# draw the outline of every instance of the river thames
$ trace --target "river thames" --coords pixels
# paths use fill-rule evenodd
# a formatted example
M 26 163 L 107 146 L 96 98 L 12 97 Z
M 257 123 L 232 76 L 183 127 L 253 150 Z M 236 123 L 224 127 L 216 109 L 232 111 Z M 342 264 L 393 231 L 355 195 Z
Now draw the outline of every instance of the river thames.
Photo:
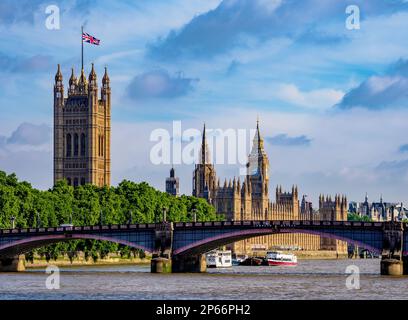
M 210 299 L 246 299 L 250 300 L 271 299 L 297 299 L 408 299 L 408 277 L 398 277 L 380 276 L 380 259 L 369 260 L 300 260 L 297 267 L 274 267 L 262 266 L 258 267 L 238 266 L 226 269 L 209 269 L 207 273 L 201 274 L 150 274 L 150 265 L 140 265 L 68 267 L 60 268 L 60 289 L 49 290 L 45 287 L 46 280 L 49 275 L 45 273 L 45 269 L 29 269 L 23 273 L 0 273 L 0 299 L 20 299 L 25 300 L 48 299 L 117 299 L 121 300 L 134 299 Z M 348 265 L 358 266 L 360 273 L 360 289 L 349 290 L 346 286 L 346 280 L 349 275 L 345 272 Z

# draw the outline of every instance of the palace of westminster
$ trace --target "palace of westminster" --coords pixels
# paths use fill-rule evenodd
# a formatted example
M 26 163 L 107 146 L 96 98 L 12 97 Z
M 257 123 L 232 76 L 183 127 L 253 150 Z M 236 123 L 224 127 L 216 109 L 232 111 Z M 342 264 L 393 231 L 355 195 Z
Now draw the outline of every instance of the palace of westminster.
M 69 184 L 75 186 L 89 183 L 99 186 L 110 185 L 111 95 L 110 81 L 106 67 L 102 80 L 102 87 L 98 90 L 97 76 L 93 64 L 88 79 L 83 69 L 77 79 L 73 69 L 69 81 L 67 97 L 64 93 L 63 78 L 59 64 L 55 77 L 54 92 L 54 183 L 65 178 Z M 203 198 L 215 207 L 217 213 L 222 214 L 229 220 L 347 220 L 347 197 L 337 195 L 333 198 L 320 195 L 318 213 L 313 212 L 312 204 L 303 196 L 300 204 L 297 186 L 293 186 L 290 192 L 283 191 L 281 185 L 276 188 L 275 202 L 270 201 L 269 188 L 269 161 L 265 149 L 258 122 L 251 152 L 248 157 L 247 173 L 243 180 L 237 179 L 221 184 L 214 167 L 210 160 L 204 127 L 199 163 L 195 165 L 193 177 L 193 196 Z M 328 250 L 343 254 L 347 254 L 347 244 L 341 241 L 308 234 L 280 234 L 253 238 L 235 243 L 230 246 L 235 254 L 252 254 L 259 250 L 267 250 L 277 246 L 296 247 L 305 250 Z M 170 177 L 166 179 L 166 191 L 178 197 L 179 181 L 172 167 Z

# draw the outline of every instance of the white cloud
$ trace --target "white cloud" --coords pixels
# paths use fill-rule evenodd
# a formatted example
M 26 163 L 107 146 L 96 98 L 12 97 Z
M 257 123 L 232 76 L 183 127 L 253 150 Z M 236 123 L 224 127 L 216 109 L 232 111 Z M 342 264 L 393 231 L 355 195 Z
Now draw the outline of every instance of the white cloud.
M 320 89 L 309 91 L 302 91 L 296 86 L 292 84 L 283 84 L 278 87 L 276 94 L 277 98 L 289 103 L 299 106 L 308 108 L 323 109 L 327 109 L 337 103 L 343 98 L 344 94 L 342 91 L 331 89 Z

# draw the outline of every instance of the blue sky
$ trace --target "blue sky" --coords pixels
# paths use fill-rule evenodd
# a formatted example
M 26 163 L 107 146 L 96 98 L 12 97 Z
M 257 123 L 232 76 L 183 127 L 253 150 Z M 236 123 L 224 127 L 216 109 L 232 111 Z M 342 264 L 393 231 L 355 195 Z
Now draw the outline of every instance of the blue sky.
M 71 68 L 80 69 L 80 26 L 85 24 L 85 31 L 102 40 L 100 46 L 85 45 L 85 65 L 87 74 L 93 61 L 100 81 L 104 66 L 108 67 L 112 85 L 112 181 L 115 185 L 124 178 L 140 181 L 146 180 L 161 190 L 170 166 L 151 165 L 149 154 L 152 144 L 148 137 L 155 128 L 171 128 L 173 120 L 181 120 L 183 128 L 201 128 L 204 120 L 209 128 L 254 128 L 258 115 L 271 165 L 271 190 L 278 184 L 288 188 L 297 183 L 301 192 L 315 201 L 320 193 L 343 193 L 353 200 L 362 200 L 366 191 L 373 201 L 382 195 L 388 201 L 408 201 L 408 155 L 407 151 L 408 71 L 408 2 L 403 0 L 302 0 L 229 0 L 83 1 L 1 0 L 0 9 L 0 169 L 15 173 L 40 188 L 49 188 L 52 183 L 52 88 L 57 62 L 61 65 L 66 82 Z M 347 30 L 345 8 L 350 4 L 360 6 L 361 26 L 359 30 Z M 47 30 L 45 8 L 52 3 L 60 8 L 61 30 Z M 183 192 L 190 193 L 193 165 L 176 166 Z M 239 166 L 217 166 L 218 175 L 222 178 L 239 175 Z

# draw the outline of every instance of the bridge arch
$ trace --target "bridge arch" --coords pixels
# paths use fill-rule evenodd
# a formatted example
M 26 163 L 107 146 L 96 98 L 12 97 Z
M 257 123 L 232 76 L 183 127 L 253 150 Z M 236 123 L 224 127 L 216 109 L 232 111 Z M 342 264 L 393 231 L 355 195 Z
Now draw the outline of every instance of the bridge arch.
M 142 245 L 112 236 L 112 237 L 105 236 L 96 234 L 77 234 L 73 234 L 65 235 L 66 234 L 43 235 L 20 239 L 1 245 L 0 246 L 0 257 L 10 257 L 26 253 L 34 249 L 42 247 L 47 245 L 54 244 L 60 242 L 65 242 L 73 240 L 92 240 L 107 241 L 116 243 L 128 246 L 134 248 L 143 250 L 147 252 L 153 252 L 152 248 L 149 248 Z
M 267 228 L 263 229 L 240 230 L 224 233 L 201 239 L 173 250 L 173 255 L 203 254 L 207 252 L 228 244 L 239 241 L 260 236 L 272 235 L 276 234 L 299 233 L 314 235 L 318 235 L 322 237 L 332 239 L 344 241 L 358 246 L 373 252 L 380 254 L 382 249 L 365 242 L 358 240 L 341 236 L 335 233 L 326 232 L 306 229 L 291 229 L 293 228 L 286 229 L 284 228 L 280 229 Z

